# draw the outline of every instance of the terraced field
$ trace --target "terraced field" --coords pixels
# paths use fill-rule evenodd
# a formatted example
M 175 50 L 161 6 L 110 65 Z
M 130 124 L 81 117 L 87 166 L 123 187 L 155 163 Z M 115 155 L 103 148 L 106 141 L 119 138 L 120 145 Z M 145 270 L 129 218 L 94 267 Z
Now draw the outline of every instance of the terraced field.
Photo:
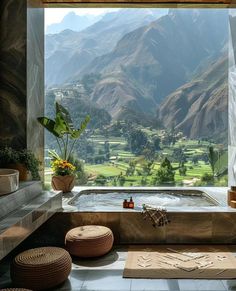
M 106 138 L 100 135 L 92 135 L 89 140 L 93 143 L 95 149 L 95 153 L 103 153 L 105 143 L 109 145 L 109 158 L 103 162 L 89 163 L 85 163 L 84 168 L 88 178 L 87 185 L 97 185 L 97 177 L 103 180 L 103 184 L 109 186 L 113 185 L 132 186 L 154 186 L 154 179 L 163 159 L 166 157 L 171 161 L 171 165 L 175 173 L 175 185 L 184 186 L 206 185 L 208 183 L 202 181 L 202 176 L 207 175 L 212 176 L 212 170 L 208 158 L 208 152 L 209 142 L 195 140 L 181 139 L 175 142 L 175 144 L 168 146 L 161 144 L 161 149 L 156 152 L 152 159 L 152 163 L 148 172 L 147 171 L 147 165 L 150 161 L 143 155 L 136 155 L 127 149 L 127 141 L 122 137 L 112 137 Z M 215 164 L 215 168 L 220 176 L 215 178 L 215 184 L 224 186 L 227 182 L 227 151 L 224 151 L 219 157 L 219 158 Z M 179 173 L 180 164 L 174 155 L 174 151 L 181 148 L 185 158 L 184 166 L 186 167 L 186 172 L 184 176 Z M 47 185 L 50 181 L 50 169 L 47 169 L 45 179 Z M 132 162 L 135 165 L 133 170 L 129 173 Z M 147 133 L 153 135 L 153 131 L 146 130 Z M 213 145 L 217 149 L 218 145 Z

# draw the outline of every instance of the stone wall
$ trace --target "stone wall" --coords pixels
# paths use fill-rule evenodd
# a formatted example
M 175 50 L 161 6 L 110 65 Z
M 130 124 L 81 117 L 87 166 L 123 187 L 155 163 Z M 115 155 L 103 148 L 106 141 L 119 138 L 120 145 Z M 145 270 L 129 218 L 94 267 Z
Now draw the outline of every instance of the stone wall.
M 6 145 L 18 149 L 31 149 L 43 161 L 43 150 L 44 144 L 43 133 L 43 129 L 37 124 L 36 117 L 43 115 L 44 111 L 44 14 L 44 10 L 39 8 L 27 8 L 27 0 L 1 0 L 1 5 L 0 24 L 1 28 L 0 39 L 0 53 L 1 57 L 0 68 L 0 107 L 1 111 L 0 118 L 0 146 Z
M 1 110 L 0 119 L 0 145 L 8 145 L 17 148 L 26 148 L 27 144 L 26 137 L 26 122 L 27 118 L 26 113 L 26 37 L 26 12 L 27 10 L 26 1 L 22 0 L 2 0 L 1 5 L 0 24 L 1 28 L 0 41 L 0 53 L 1 57 L 0 68 L 0 106 Z

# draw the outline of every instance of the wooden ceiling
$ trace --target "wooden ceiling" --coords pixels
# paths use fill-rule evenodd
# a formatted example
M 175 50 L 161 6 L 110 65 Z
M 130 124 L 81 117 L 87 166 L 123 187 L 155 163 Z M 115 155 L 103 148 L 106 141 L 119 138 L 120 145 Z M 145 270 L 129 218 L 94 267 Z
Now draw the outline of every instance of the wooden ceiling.
M 134 2 L 139 3 L 174 3 L 178 4 L 183 3 L 220 3 L 229 4 L 234 1 L 230 0 L 179 0 L 175 1 L 171 0 L 151 0 L 147 1 L 139 0 L 128 0 L 130 1 L 124 0 L 111 0 L 107 1 L 101 0 L 60 0 L 42 0 L 42 2 L 47 4 L 50 3 L 59 3 L 57 4 L 66 3 L 70 3 L 70 4 L 87 2 L 100 3 L 100 2 L 107 3 L 115 3 L 119 2 L 130 3 Z
M 236 0 L 127 0 L 68 0 L 27 0 L 28 4 L 28 7 L 35 7 L 35 8 L 39 7 L 43 8 L 60 7 L 141 7 L 174 8 L 236 8 Z

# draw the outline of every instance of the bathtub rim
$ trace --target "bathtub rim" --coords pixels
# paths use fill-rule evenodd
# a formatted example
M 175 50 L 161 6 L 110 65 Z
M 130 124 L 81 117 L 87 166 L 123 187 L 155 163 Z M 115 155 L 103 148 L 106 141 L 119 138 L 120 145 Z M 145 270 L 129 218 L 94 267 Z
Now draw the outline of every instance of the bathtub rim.
M 71 200 L 77 198 L 79 194 L 81 195 L 85 190 L 90 191 L 99 191 L 103 190 L 107 191 L 112 190 L 112 191 L 119 190 L 126 190 L 128 189 L 132 191 L 148 191 L 153 190 L 153 191 L 157 190 L 162 191 L 167 190 L 174 191 L 172 190 L 181 191 L 198 191 L 203 192 L 208 195 L 213 199 L 214 199 L 218 202 L 218 206 L 203 206 L 197 207 L 199 206 L 189 207 L 165 207 L 167 210 L 167 212 L 173 212 L 171 213 L 181 212 L 185 213 L 194 212 L 204 213 L 213 212 L 225 212 L 223 213 L 232 212 L 236 212 L 236 209 L 231 208 L 227 204 L 227 193 L 228 187 L 167 187 L 117 187 L 109 186 L 111 187 L 105 186 L 107 187 L 101 186 L 97 187 L 93 186 L 76 186 L 71 193 L 65 193 L 63 196 L 63 212 L 80 212 L 93 213 L 108 212 L 108 213 L 112 212 L 116 213 L 127 212 L 141 212 L 142 208 L 137 208 L 133 210 L 131 209 L 123 209 L 121 206 L 121 209 L 116 211 L 108 209 L 106 210 L 78 210 L 78 208 L 74 206 L 70 205 Z

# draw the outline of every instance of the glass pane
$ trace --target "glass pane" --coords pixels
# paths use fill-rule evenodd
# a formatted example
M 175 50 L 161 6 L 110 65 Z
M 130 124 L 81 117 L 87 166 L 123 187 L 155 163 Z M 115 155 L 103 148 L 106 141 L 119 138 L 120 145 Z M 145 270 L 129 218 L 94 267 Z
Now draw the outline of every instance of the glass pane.
M 83 185 L 138 186 L 227 186 L 228 170 L 228 58 L 231 45 L 229 39 L 235 38 L 235 33 L 229 33 L 229 9 L 167 9 L 145 8 L 107 9 L 106 8 L 70 9 L 46 9 L 45 52 L 46 115 L 54 119 L 55 114 L 55 100 L 69 110 L 75 127 L 79 127 L 81 121 L 89 114 L 91 118 L 89 125 L 75 146 L 74 155 L 79 160 L 78 184 Z M 47 180 L 51 172 L 47 149 L 59 150 L 55 137 L 46 132 L 46 170 Z M 231 16 L 231 31 L 235 17 Z

